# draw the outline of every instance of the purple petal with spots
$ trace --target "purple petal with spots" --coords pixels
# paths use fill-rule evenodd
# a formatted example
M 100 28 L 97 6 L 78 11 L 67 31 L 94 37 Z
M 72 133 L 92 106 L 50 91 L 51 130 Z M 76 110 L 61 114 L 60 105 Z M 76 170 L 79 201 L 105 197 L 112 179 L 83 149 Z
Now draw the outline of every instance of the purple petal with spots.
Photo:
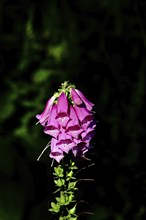
M 58 141 L 57 144 L 58 148 L 62 150 L 63 152 L 68 153 L 70 149 L 71 150 L 75 145 L 75 144 L 70 136 L 71 135 L 69 135 L 65 133 L 60 133 L 58 137 Z
M 57 144 L 57 140 L 54 138 L 52 138 L 51 143 L 51 152 L 49 156 L 51 156 L 49 157 L 54 159 L 59 163 L 63 158 L 64 157 L 63 152 L 62 150 L 58 148 Z

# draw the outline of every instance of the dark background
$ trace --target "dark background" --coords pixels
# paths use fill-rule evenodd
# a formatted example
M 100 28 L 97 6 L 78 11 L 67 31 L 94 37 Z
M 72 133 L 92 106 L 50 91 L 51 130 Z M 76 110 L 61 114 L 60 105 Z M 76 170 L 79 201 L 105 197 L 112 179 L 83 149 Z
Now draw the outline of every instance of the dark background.
M 0 0 L 0 76 L 1 80 L 0 107 L 0 220 L 29 220 L 52 219 L 47 212 L 49 196 L 52 189 L 52 184 L 49 151 L 45 153 L 38 163 L 36 159 L 48 142 L 49 137 L 43 133 L 41 125 L 35 125 L 36 121 L 35 115 L 41 113 L 47 100 L 58 88 L 63 81 L 68 80 L 84 93 L 89 100 L 95 103 L 96 118 L 98 121 L 95 139 L 93 161 L 97 164 L 90 172 L 86 171 L 86 176 L 93 174 L 95 182 L 86 184 L 85 196 L 90 205 L 85 207 L 86 211 L 92 211 L 96 215 L 87 215 L 82 219 L 95 220 L 141 220 L 146 218 L 146 188 L 145 137 L 146 129 L 145 125 L 146 71 L 146 4 L 144 0 L 109 0 L 76 0 L 72 1 L 62 0 L 20 1 Z

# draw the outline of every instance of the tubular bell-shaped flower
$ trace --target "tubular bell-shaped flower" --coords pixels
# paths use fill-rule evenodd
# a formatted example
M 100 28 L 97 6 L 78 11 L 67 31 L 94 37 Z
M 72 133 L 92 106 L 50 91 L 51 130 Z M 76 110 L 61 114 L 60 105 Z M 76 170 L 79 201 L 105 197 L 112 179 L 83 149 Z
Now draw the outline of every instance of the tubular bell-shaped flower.
M 62 150 L 58 148 L 57 144 L 57 140 L 54 138 L 52 138 L 51 141 L 51 150 L 50 157 L 54 159 L 59 163 L 63 158 L 64 157 L 63 152 Z
M 69 110 L 68 105 L 68 101 L 67 97 L 64 92 L 62 92 L 58 99 L 57 106 L 57 114 L 56 119 L 61 126 L 64 127 L 65 127 L 68 121 L 69 121 L 69 117 L 68 110 Z
M 77 105 L 79 105 L 83 104 L 82 100 L 76 91 L 76 89 L 72 88 L 71 89 L 70 94 L 74 103 Z
M 83 124 L 89 121 L 93 120 L 93 115 L 90 111 L 89 113 L 89 110 L 84 107 L 80 107 L 76 105 L 75 104 L 74 108 L 76 112 L 78 118 L 82 124 Z
M 55 137 L 53 138 L 57 138 L 60 131 L 59 130 L 59 125 L 55 118 L 56 118 L 57 112 L 57 105 L 55 104 L 52 108 L 50 112 L 50 116 L 44 131 L 46 134 L 50 134 L 48 135 Z
M 62 88 L 49 99 L 42 114 L 36 116 L 40 123 L 45 127 L 44 132 L 51 136 L 51 150 L 50 157 L 55 159 L 58 163 L 62 160 L 64 156 L 70 152 L 72 152 L 75 157 L 78 155 L 84 155 L 88 151 L 91 146 L 90 142 L 95 133 L 95 129 L 96 125 L 93 114 L 92 109 L 94 105 L 84 96 L 82 92 L 76 89 L 74 85 L 71 85 L 66 82 L 62 84 Z
M 59 149 L 61 149 L 63 152 L 68 153 L 73 147 L 74 145 L 75 147 L 75 144 L 72 139 L 71 136 L 70 136 L 64 132 L 62 133 L 60 133 L 58 138 L 58 142 L 56 143 Z
M 75 140 L 76 144 L 72 149 L 72 152 L 75 157 L 78 155 L 82 155 L 81 156 L 85 154 L 88 150 L 89 143 L 81 140 L 80 138 L 79 140 Z
M 44 126 L 45 126 L 50 115 L 50 112 L 52 108 L 55 98 L 55 96 L 52 96 L 47 102 L 44 110 L 41 114 L 37 114 L 36 117 L 39 121 L 40 124 Z
M 86 122 L 87 126 L 84 126 L 84 123 L 82 127 L 84 128 L 84 130 L 81 134 L 82 140 L 84 141 L 89 140 L 90 141 L 95 134 L 95 132 L 96 124 L 94 120 L 90 121 L 92 122 L 87 123 Z
M 70 106 L 70 119 L 66 127 L 66 133 L 77 139 L 79 135 L 83 130 L 80 125 L 80 123 L 75 111 L 74 107 L 72 106 Z
M 94 104 L 89 101 L 83 94 L 80 90 L 72 88 L 71 89 L 71 95 L 73 102 L 77 105 L 83 105 L 81 106 L 87 108 L 87 110 L 91 111 L 94 105 Z

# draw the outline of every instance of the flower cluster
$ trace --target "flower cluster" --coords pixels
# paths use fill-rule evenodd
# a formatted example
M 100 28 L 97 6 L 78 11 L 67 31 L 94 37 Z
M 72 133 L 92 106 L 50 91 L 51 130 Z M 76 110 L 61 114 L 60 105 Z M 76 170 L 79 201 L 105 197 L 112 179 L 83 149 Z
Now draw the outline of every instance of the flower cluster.
M 73 86 L 69 85 L 65 82 L 59 90 L 59 92 L 54 94 L 48 101 L 43 112 L 41 114 L 35 115 L 41 125 L 44 126 L 44 132 L 52 137 L 51 140 L 51 148 L 50 157 L 55 159 L 58 163 L 62 160 L 65 154 L 68 154 L 71 150 L 74 156 L 79 155 L 84 155 L 89 149 L 91 147 L 90 142 L 95 132 L 96 123 L 95 122 L 92 109 L 94 105 L 88 100 L 86 98 L 82 92 L 78 90 Z

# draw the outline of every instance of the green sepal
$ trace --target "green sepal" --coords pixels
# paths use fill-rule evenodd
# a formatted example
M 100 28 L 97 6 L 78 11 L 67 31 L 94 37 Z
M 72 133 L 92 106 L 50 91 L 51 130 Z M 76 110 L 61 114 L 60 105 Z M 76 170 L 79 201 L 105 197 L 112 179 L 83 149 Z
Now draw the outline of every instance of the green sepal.
M 71 171 L 73 169 L 79 169 L 75 166 L 75 162 L 71 162 L 71 168 L 70 166 Z
M 67 176 L 66 180 L 69 181 L 71 179 L 75 179 L 77 178 L 73 177 L 73 171 L 71 170 L 68 174 L 67 172 Z
M 61 168 L 60 164 L 58 167 L 54 167 L 54 169 L 55 173 L 52 173 L 56 176 L 61 177 L 65 176 L 63 174 L 63 168 Z
M 72 199 L 74 199 L 74 195 L 72 194 L 70 194 L 69 197 L 68 202 L 70 203 L 75 201 Z
M 58 180 L 54 180 L 55 184 L 59 187 L 63 186 L 65 182 L 65 181 L 66 180 L 62 179 L 59 178 Z
M 75 189 L 78 189 L 76 188 L 75 188 L 76 182 L 77 181 L 73 182 L 69 182 L 68 185 L 68 190 Z
M 70 194 L 71 195 L 65 194 L 62 192 L 60 194 L 60 197 L 56 197 L 56 200 L 59 204 L 61 206 L 65 205 L 65 206 L 70 204 L 72 202 L 76 202 L 73 200 L 74 198 L 73 192 L 69 192 Z
M 53 207 L 49 209 L 49 211 L 54 212 L 56 213 L 60 211 L 60 205 L 58 204 L 53 203 L 55 202 L 51 202 L 51 207 Z
M 67 175 L 67 177 L 72 177 L 73 175 L 73 171 L 71 170 Z
M 68 209 L 68 213 L 71 215 L 74 215 L 76 211 L 76 205 L 78 204 L 75 204 L 75 206 L 69 210 Z
M 62 206 L 64 205 L 68 205 L 69 204 L 68 201 L 68 195 L 63 193 L 62 191 L 60 194 L 60 197 L 56 197 L 56 201 Z

